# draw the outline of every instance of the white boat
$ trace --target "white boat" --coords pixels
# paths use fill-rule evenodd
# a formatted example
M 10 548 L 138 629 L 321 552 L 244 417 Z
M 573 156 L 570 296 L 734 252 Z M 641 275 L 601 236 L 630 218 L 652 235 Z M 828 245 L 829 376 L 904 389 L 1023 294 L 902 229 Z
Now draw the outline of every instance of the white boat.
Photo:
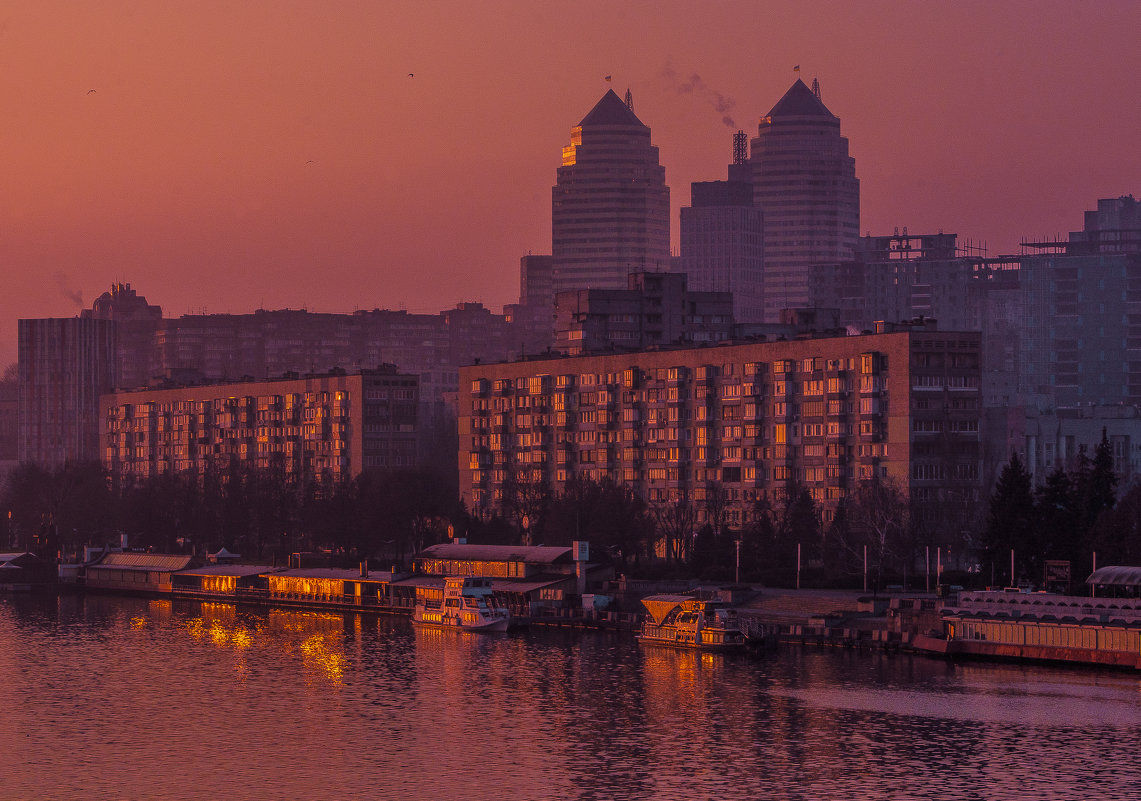
M 734 610 L 722 604 L 681 595 L 653 595 L 641 600 L 647 612 L 638 638 L 641 642 L 676 647 L 709 650 L 742 650 L 748 642 L 746 635 L 739 627 Z
M 412 618 L 414 624 L 470 631 L 506 631 L 511 622 L 509 610 L 497 604 L 492 592 L 490 579 L 481 577 L 446 577 L 442 598 L 435 589 L 418 587 Z

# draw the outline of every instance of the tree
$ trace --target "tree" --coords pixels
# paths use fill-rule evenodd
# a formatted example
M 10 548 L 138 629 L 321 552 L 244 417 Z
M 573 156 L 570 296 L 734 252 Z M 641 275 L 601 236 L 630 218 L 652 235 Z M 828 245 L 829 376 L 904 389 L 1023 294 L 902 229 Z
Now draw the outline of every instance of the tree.
M 1044 483 L 1036 489 L 1034 494 L 1038 537 L 1036 545 L 1027 556 L 1036 559 L 1030 566 L 1034 571 L 1033 575 L 1040 575 L 1038 560 L 1047 559 L 1074 559 L 1080 546 L 1081 535 L 1080 508 L 1081 501 L 1077 496 L 1077 490 L 1070 476 L 1059 466 L 1048 475 Z
M 1135 483 L 1126 490 L 1111 511 L 1101 516 L 1098 523 L 1095 527 L 1090 550 L 1098 554 L 1098 563 L 1104 566 L 1108 564 L 1131 565 L 1141 564 L 1141 482 Z
M 846 513 L 850 521 L 850 530 L 856 535 L 849 538 L 849 552 L 855 546 L 859 548 L 858 554 L 861 558 L 865 545 L 873 569 L 875 585 L 882 587 L 885 567 L 896 571 L 912 557 L 909 535 L 911 530 L 908 499 L 898 482 L 888 477 L 876 476 L 860 483 L 851 495 Z
M 1112 448 L 1104 428 L 1101 440 L 1095 449 L 1094 457 L 1091 462 L 1082 455 L 1082 468 L 1076 481 L 1076 488 L 1079 495 L 1083 534 L 1091 532 L 1100 515 L 1112 509 L 1116 502 L 1117 477 L 1114 470 Z
M 982 539 L 984 560 L 989 563 L 993 572 L 1001 576 L 1009 562 L 1006 558 L 1012 550 L 1016 558 L 1022 560 L 1021 567 L 1016 562 L 1014 575 L 1008 577 L 1011 585 L 1017 582 L 1019 573 L 1026 575 L 1026 560 L 1033 549 L 1035 512 L 1031 476 L 1016 453 L 1012 453 L 1011 459 L 1001 472 L 990 500 L 988 516 Z
M 690 541 L 694 534 L 696 519 L 696 511 L 692 503 L 685 497 L 677 500 L 658 504 L 653 507 L 653 513 L 659 538 L 663 544 L 663 550 L 667 564 L 671 562 L 679 564 L 687 560 L 690 554 Z
M 563 493 L 555 498 L 550 507 L 545 544 L 568 545 L 574 540 L 590 540 L 594 546 L 610 550 L 623 564 L 631 557 L 637 560 L 646 551 L 654 529 L 646 503 L 627 486 L 608 480 L 597 482 L 577 475 L 565 484 Z

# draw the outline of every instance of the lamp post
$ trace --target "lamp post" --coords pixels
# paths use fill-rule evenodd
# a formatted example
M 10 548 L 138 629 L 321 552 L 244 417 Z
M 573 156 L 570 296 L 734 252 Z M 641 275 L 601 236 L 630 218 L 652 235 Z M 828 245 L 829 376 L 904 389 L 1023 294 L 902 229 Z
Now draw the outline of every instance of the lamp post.
M 739 584 L 740 551 L 741 547 L 741 537 L 739 536 L 735 539 L 736 551 L 735 582 L 735 584 Z

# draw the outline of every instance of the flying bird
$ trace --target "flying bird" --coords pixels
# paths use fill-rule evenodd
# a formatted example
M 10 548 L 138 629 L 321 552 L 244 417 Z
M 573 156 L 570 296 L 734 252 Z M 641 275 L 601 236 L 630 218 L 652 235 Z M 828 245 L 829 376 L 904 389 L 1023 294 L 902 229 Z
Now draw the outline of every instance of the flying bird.
M 414 78 L 414 73 L 408 73 L 408 77 L 412 78 L 413 76 Z
M 95 89 L 91 89 L 86 93 L 89 94 L 96 93 L 96 91 Z

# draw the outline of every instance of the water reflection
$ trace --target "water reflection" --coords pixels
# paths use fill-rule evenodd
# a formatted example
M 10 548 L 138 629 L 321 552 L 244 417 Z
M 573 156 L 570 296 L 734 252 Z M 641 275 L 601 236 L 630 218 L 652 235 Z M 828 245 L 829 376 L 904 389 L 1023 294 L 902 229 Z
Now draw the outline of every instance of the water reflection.
M 784 798 L 1133 798 L 1141 777 L 1134 755 L 1141 744 L 1141 686 L 1137 674 L 976 665 L 825 650 L 785 650 L 761 660 L 640 646 L 627 635 L 558 629 L 488 636 L 412 627 L 403 619 L 93 596 L 0 601 L 0 797 L 260 798 L 264 797 L 369 798 L 376 797 L 579 799 Z

